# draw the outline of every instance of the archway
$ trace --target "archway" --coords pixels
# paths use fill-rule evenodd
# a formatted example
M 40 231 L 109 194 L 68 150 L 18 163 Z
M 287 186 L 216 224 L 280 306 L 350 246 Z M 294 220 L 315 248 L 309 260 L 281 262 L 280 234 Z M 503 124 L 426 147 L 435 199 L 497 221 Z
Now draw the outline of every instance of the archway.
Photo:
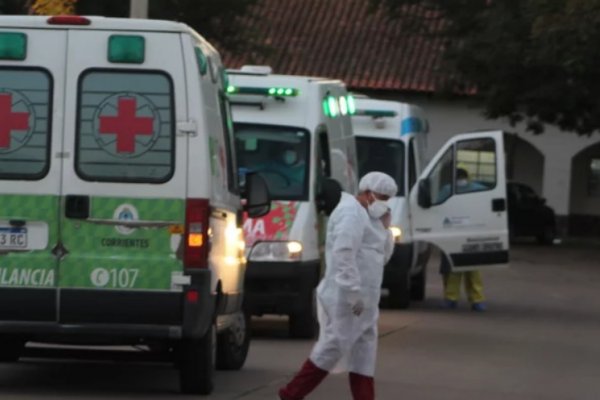
M 545 159 L 543 153 L 527 141 L 515 134 L 506 133 L 505 138 L 506 170 L 506 175 L 508 180 L 525 184 L 533 188 L 536 193 L 542 195 L 544 179 L 544 165 Z
M 569 228 L 569 234 L 573 236 L 600 236 L 600 141 L 587 147 L 578 153 L 572 158 L 571 177 L 570 205 Z

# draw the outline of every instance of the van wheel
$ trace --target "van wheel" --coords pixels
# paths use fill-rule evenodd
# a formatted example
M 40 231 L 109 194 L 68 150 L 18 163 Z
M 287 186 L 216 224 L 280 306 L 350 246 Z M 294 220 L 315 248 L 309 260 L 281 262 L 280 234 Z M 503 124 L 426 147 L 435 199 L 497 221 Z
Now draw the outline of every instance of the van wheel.
M 309 339 L 313 338 L 317 335 L 318 329 L 316 297 L 316 292 L 314 289 L 311 298 L 311 304 L 307 306 L 305 310 L 289 315 L 289 333 L 291 337 L 296 338 Z
M 426 266 L 424 266 L 421 271 L 417 275 L 413 277 L 410 287 L 410 294 L 411 300 L 418 301 L 422 301 L 425 299 L 426 289 Z
M 214 387 L 215 357 L 215 342 L 216 330 L 213 324 L 206 334 L 201 339 L 182 339 L 179 348 L 179 360 L 180 388 L 182 393 L 208 395 L 213 391 Z
M 401 275 L 401 279 L 397 283 L 397 284 L 389 288 L 389 296 L 388 301 L 390 308 L 397 309 L 405 309 L 409 307 L 411 298 L 411 279 L 409 276 L 409 271 L 408 269 Z
M 234 324 L 224 332 L 218 335 L 217 340 L 217 354 L 216 365 L 219 370 L 238 370 L 242 368 L 246 360 L 250 343 L 250 315 L 241 311 L 236 314 Z
M 13 336 L 4 335 L 0 335 L 0 362 L 16 362 L 21 355 L 26 341 Z

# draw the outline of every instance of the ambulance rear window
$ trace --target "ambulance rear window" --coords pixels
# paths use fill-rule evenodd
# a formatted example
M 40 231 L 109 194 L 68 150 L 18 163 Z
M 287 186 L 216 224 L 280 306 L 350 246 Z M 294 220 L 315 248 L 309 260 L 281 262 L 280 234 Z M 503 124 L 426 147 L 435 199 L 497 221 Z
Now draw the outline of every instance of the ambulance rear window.
M 45 70 L 30 68 L 0 68 L 0 179 L 31 180 L 40 180 L 47 174 L 49 167 L 49 151 L 52 85 L 51 76 Z
M 94 69 L 86 71 L 80 79 L 79 88 L 78 124 L 76 162 L 77 172 L 82 179 L 90 181 L 162 183 L 170 180 L 174 170 L 174 106 L 172 82 L 169 76 L 162 72 Z

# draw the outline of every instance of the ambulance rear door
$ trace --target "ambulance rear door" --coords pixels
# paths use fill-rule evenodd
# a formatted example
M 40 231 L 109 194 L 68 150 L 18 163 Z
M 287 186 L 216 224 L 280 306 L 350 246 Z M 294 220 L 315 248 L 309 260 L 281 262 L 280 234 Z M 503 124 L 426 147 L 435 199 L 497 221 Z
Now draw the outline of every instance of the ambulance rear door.
M 491 131 L 457 135 L 445 144 L 423 171 L 418 183 L 412 190 L 410 196 L 414 239 L 429 242 L 438 246 L 448 258 L 453 271 L 463 271 L 475 269 L 485 269 L 495 266 L 507 266 L 509 258 L 505 164 L 503 141 L 503 131 Z
M 64 73 L 67 35 L 65 30 L 49 29 L 28 29 L 13 23 L 14 26 L 0 28 L 0 194 L 0 293 L 0 321 L 56 322 L 56 311 L 59 220 L 58 220 L 63 120 Z
M 180 302 L 181 280 L 183 272 L 181 237 L 185 220 L 188 136 L 177 130 L 177 123 L 187 121 L 186 86 L 181 34 L 173 32 L 89 30 L 71 29 L 68 37 L 66 109 L 69 113 L 64 131 L 65 151 L 62 181 L 61 238 L 65 253 L 60 263 L 60 322 L 67 323 L 179 324 L 182 318 Z

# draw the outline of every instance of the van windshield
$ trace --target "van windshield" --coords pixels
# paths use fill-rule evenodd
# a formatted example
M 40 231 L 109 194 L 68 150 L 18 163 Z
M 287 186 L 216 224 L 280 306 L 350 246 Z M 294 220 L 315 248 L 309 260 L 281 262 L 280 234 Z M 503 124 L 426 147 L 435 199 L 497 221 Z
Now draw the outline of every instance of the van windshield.
M 308 200 L 308 183 L 310 159 L 309 155 L 310 133 L 304 129 L 292 127 L 236 123 L 235 127 L 236 151 L 239 174 L 241 179 L 249 172 L 259 172 L 266 181 L 273 200 Z
M 361 177 L 369 172 L 376 171 L 384 172 L 394 178 L 399 188 L 397 196 L 404 196 L 405 166 L 405 146 L 403 142 L 396 140 L 356 137 L 359 175 Z

